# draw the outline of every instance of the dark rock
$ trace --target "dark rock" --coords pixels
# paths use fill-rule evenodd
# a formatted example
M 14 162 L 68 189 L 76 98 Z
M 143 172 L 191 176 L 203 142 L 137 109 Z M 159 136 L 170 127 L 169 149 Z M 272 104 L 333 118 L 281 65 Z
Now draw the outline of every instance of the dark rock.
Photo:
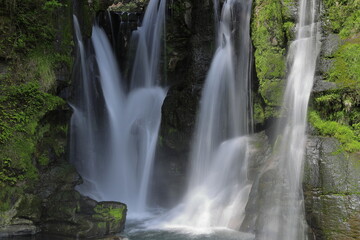
M 305 192 L 307 218 L 316 235 L 317 239 L 357 239 L 360 235 L 360 194 L 343 195 L 333 194 L 323 195 L 318 192 Z M 307 207 L 311 205 L 311 208 Z
M 320 58 L 318 65 L 317 70 L 320 74 L 328 73 L 332 66 L 334 61 L 333 59 L 325 58 Z
M 0 212 L 0 236 L 34 235 L 40 231 L 50 236 L 62 236 L 71 238 L 80 237 L 102 237 L 111 234 L 120 233 L 124 228 L 126 216 L 126 205 L 115 202 L 98 202 L 87 197 L 82 196 L 79 192 L 75 191 L 74 187 L 82 182 L 80 177 L 73 166 L 65 162 L 51 167 L 47 171 L 40 175 L 40 182 L 32 188 L 28 187 L 27 192 L 32 192 L 24 195 L 13 205 L 11 209 L 5 212 Z
M 41 199 L 47 199 L 50 195 L 56 191 L 63 190 L 71 190 L 77 185 L 82 183 L 82 179 L 74 167 L 68 163 L 64 162 L 49 169 L 40 175 L 40 184 L 37 189 L 34 190 Z
M 0 61 L 0 80 L 2 80 L 6 75 L 8 71 L 8 67 L 7 64 L 4 63 Z
M 337 88 L 336 83 L 332 82 L 324 81 L 321 76 L 316 76 L 318 77 L 315 77 L 314 85 L 312 91 L 315 93 L 324 92 L 330 90 L 336 89 Z
M 338 48 L 341 43 L 341 39 L 340 39 L 339 35 L 335 34 L 330 34 L 324 38 L 322 42 L 321 53 L 322 56 L 325 57 L 332 57 Z
M 23 218 L 17 217 L 17 215 L 22 215 L 26 212 L 23 212 L 20 206 L 20 212 L 18 212 L 19 207 L 26 198 L 20 198 L 9 210 L 4 212 L 0 212 L 0 237 L 9 237 L 25 235 L 32 235 L 38 233 L 40 229 L 32 220 Z M 30 215 L 36 218 L 33 212 L 38 210 L 36 209 L 29 209 Z
M 306 216 L 307 220 L 317 239 L 357 239 L 360 234 L 360 167 L 358 154 L 348 154 L 342 151 L 339 143 L 335 138 L 319 137 L 312 136 L 308 139 L 306 151 L 306 157 L 304 173 L 304 189 Z
M 349 193 L 360 192 L 360 167 L 356 160 L 344 152 L 340 150 L 340 144 L 335 138 L 315 137 L 310 137 L 307 146 L 307 152 L 305 165 L 304 184 L 312 188 L 322 187 L 321 188 L 323 194 L 334 193 Z
M 22 219 L 16 218 L 17 219 L 13 219 L 10 225 L 2 226 L 0 228 L 0 238 L 10 237 L 26 235 L 34 235 L 39 232 L 40 232 L 40 228 L 34 224 L 31 220 L 26 219 Z
M 199 92 L 194 89 L 190 87 L 183 88 L 180 86 L 175 86 L 170 89 L 162 107 L 162 115 L 161 138 L 162 144 L 171 149 L 173 149 L 179 152 L 189 149 L 189 145 L 195 125 L 195 121 L 198 102 L 199 96 Z
M 25 218 L 30 220 L 34 222 L 34 223 L 38 223 L 40 222 L 41 214 L 41 205 L 42 201 L 38 196 L 31 194 L 25 194 L 21 199 L 21 200 L 17 209 L 17 213 L 16 216 L 20 218 Z
M 45 206 L 45 214 L 42 225 L 42 231 L 47 234 L 54 235 L 61 235 L 69 237 L 99 237 L 121 232 L 124 228 L 126 216 L 126 205 L 116 202 L 98 202 L 80 195 L 77 191 L 72 190 L 68 191 L 62 191 L 52 195 Z

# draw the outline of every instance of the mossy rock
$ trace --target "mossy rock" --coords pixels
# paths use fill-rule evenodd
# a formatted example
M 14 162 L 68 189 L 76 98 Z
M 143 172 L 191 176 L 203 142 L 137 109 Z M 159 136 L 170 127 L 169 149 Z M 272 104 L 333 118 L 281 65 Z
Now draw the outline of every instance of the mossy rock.
M 126 216 L 127 208 L 126 210 L 126 205 L 116 202 L 99 202 L 95 208 L 94 207 L 95 214 L 92 215 L 92 219 L 94 219 L 97 223 L 97 228 L 102 229 L 106 229 L 106 234 L 118 233 L 124 229 L 125 220 Z
M 269 81 L 265 82 L 261 85 L 259 90 L 266 104 L 270 106 L 281 106 L 282 104 L 282 97 L 284 89 L 284 81 L 279 79 L 277 80 Z
M 308 139 L 304 172 L 304 187 L 305 205 L 307 220 L 318 239 L 357 239 L 360 233 L 360 170 L 359 153 L 355 153 L 349 154 L 343 151 L 339 152 L 340 144 L 335 138 L 317 137 L 313 136 Z
M 282 92 L 284 88 L 284 84 L 281 79 L 285 79 L 286 68 L 285 61 L 286 49 L 288 42 L 294 38 L 294 24 L 296 12 L 296 2 L 289 0 L 282 1 L 272 0 L 256 0 L 253 4 L 254 9 L 251 21 L 251 38 L 255 49 L 254 56 L 256 73 L 259 83 L 259 91 L 262 100 L 257 102 L 265 102 L 263 114 L 257 111 L 257 117 L 261 116 L 266 120 L 274 117 L 278 117 L 279 113 L 277 107 L 281 105 L 282 96 Z
M 24 218 L 32 220 L 35 224 L 40 222 L 41 214 L 41 207 L 42 201 L 38 196 L 31 194 L 25 194 L 22 198 L 20 203 L 17 209 L 17 213 L 16 216 L 20 218 Z
M 149 1 L 150 0 L 135 0 L 131 1 L 127 0 L 116 0 L 118 1 L 113 1 L 113 4 L 107 8 L 111 11 L 124 12 L 143 12 L 145 8 Z
M 124 229 L 127 209 L 125 204 L 117 202 L 97 202 L 89 198 L 82 196 L 76 191 L 72 190 L 68 191 L 61 191 L 56 193 L 48 199 L 45 207 L 46 211 L 46 215 L 43 221 L 43 233 L 59 235 L 70 237 L 82 237 L 86 238 L 93 237 L 100 237 L 112 234 L 119 233 Z

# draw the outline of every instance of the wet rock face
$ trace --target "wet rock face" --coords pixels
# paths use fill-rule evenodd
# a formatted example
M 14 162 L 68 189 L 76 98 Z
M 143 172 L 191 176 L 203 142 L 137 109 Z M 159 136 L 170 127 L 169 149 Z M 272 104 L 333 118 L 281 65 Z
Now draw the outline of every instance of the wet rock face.
M 82 183 L 82 179 L 73 167 L 67 163 L 64 163 L 53 167 L 41 174 L 39 183 L 34 186 L 34 189 L 28 188 L 29 193 L 23 196 L 15 203 L 11 209 L 5 212 L 0 212 L 0 237 L 8 237 L 24 235 L 33 235 L 39 232 L 55 236 L 73 237 L 100 237 L 115 233 L 119 233 L 124 229 L 127 209 L 125 204 L 117 202 L 99 202 L 83 196 L 74 189 L 75 186 Z
M 357 239 L 360 234 L 360 166 L 358 154 L 349 155 L 340 151 L 340 145 L 337 140 L 332 138 L 318 137 L 309 137 L 307 147 L 304 177 L 304 186 L 305 204 L 307 220 L 317 239 Z
M 155 165 L 155 176 L 153 190 L 155 203 L 167 207 L 171 206 L 180 199 L 184 190 L 186 183 L 187 160 L 189 156 L 190 147 L 195 127 L 196 118 L 201 92 L 215 49 L 215 34 L 214 29 L 215 25 L 213 13 L 213 1 L 209 0 L 173 0 L 169 6 L 169 15 L 167 19 L 166 54 L 166 84 L 170 87 L 162 108 L 162 118 L 159 139 L 159 145 Z
M 66 165 L 65 166 L 51 169 L 49 173 L 45 174 L 51 183 L 44 183 L 38 194 L 43 198 L 42 207 L 42 212 L 40 220 L 42 232 L 51 235 L 58 235 L 72 237 L 99 237 L 121 232 L 124 229 L 127 209 L 125 204 L 117 202 L 99 202 L 83 196 L 73 188 L 82 182 L 81 178 L 72 166 Z M 51 184 L 56 187 L 50 188 Z
M 97 202 L 89 198 L 81 196 L 77 191 L 64 191 L 53 195 L 50 199 L 46 207 L 46 215 L 42 225 L 42 231 L 48 234 L 61 235 L 71 237 L 82 237 L 86 238 L 93 237 L 99 237 L 121 232 L 124 228 L 126 215 L 126 205 L 116 202 Z

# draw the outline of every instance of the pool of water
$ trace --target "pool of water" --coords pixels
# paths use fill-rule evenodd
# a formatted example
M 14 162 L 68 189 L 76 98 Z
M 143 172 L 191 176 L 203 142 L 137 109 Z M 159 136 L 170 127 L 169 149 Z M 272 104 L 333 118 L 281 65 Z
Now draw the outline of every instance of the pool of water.
M 254 240 L 254 235 L 247 233 L 240 232 L 226 228 L 194 228 L 187 226 L 166 225 L 164 222 L 160 223 L 152 219 L 147 218 L 143 219 L 128 219 L 124 232 L 117 235 L 126 238 L 129 240 Z M 1 240 L 5 239 L 18 240 L 65 240 L 71 240 L 74 238 L 67 238 L 59 236 L 53 236 L 38 234 L 34 236 L 30 236 L 7 238 L 1 238 Z
M 126 237 L 130 240 L 254 240 L 254 235 L 247 233 L 240 232 L 226 228 L 207 228 L 201 229 L 197 228 L 193 228 L 186 226 L 169 226 L 162 228 L 154 228 L 145 220 L 133 220 L 129 219 L 124 232 L 122 236 Z

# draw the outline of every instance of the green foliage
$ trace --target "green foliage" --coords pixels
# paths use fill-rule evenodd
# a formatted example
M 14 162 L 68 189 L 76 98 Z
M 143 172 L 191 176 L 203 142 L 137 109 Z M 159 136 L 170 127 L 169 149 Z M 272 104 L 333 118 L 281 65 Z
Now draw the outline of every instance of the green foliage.
M 259 103 L 255 103 L 257 104 L 254 104 L 254 120 L 255 124 L 261 123 L 260 124 L 264 123 L 265 117 L 264 109 L 262 107 Z
M 340 99 L 340 95 L 337 93 L 331 93 L 329 94 L 323 95 L 316 98 L 315 101 L 320 104 L 329 104 L 329 103 L 334 101 L 335 100 L 336 100 Z
M 360 94 L 360 38 L 358 38 L 347 42 L 339 48 L 335 54 L 334 59 L 334 63 L 331 69 L 328 77 L 330 81 L 336 82 L 339 87 L 346 88 L 356 89 Z
M 339 33 L 342 38 L 348 38 L 354 36 L 360 32 L 360 1 L 356 0 L 324 0 L 325 10 L 325 17 L 327 18 L 324 22 L 328 22 L 328 28 L 335 33 Z
M 0 211 L 9 209 L 23 192 L 25 188 L 31 186 L 33 181 L 38 180 L 38 169 L 48 164 L 50 160 L 64 154 L 66 123 L 47 124 L 45 119 L 48 114 L 66 103 L 59 97 L 49 94 L 49 92 L 55 92 L 55 69 L 70 69 L 72 62 L 71 52 L 72 40 L 72 28 L 69 8 L 68 16 L 64 9 L 69 0 L 0 0 L 0 58 L 7 58 L 7 73 L 2 75 L 0 81 L 0 205 Z
M 13 58 L 17 56 L 17 54 L 24 54 L 37 46 L 39 42 L 42 44 L 51 44 L 54 40 L 56 31 L 54 26 L 55 24 L 56 16 L 55 11 L 64 6 L 63 4 L 55 0 L 46 1 L 48 0 L 27 0 L 15 1 L 11 4 L 9 4 L 9 0 L 0 0 L 0 10 L 2 17 L 6 21 L 0 21 L 0 56 L 8 58 Z
M 257 75 L 260 80 L 260 84 L 262 84 L 267 80 L 283 78 L 284 77 L 285 69 L 285 65 L 283 52 L 284 50 L 278 48 L 270 47 L 269 48 L 261 50 L 262 49 L 257 49 L 255 53 L 255 62 L 257 69 Z
M 355 136 L 356 136 L 358 141 L 360 141 L 360 121 L 359 123 L 353 124 L 352 127 L 354 131 Z
M 45 2 L 43 9 L 49 11 L 53 11 L 59 8 L 65 6 L 61 3 L 60 3 L 56 0 L 47 0 L 49 1 Z
M 5 182 L 9 184 L 15 184 L 18 180 L 29 179 L 37 179 L 37 170 L 33 163 L 33 155 L 36 149 L 37 137 L 36 131 L 39 124 L 39 120 L 43 117 L 45 113 L 54 109 L 65 102 L 61 99 L 48 93 L 41 91 L 38 83 L 34 82 L 30 82 L 16 86 L 2 86 L 5 90 L 0 99 L 0 166 L 2 166 L 0 170 L 0 182 Z
M 288 41 L 293 40 L 295 36 L 294 37 L 294 33 L 295 23 L 293 22 L 288 21 L 283 24 L 283 28 L 285 33 L 286 38 Z
M 6 211 L 10 209 L 15 202 L 23 193 L 22 189 L 20 187 L 16 187 L 10 186 L 0 181 L 0 189 L 1 189 L 0 193 L 0 220 L 4 220 L 2 219 L 1 218 L 3 217 L 2 214 L 7 214 L 5 213 L 1 213 L 2 211 Z
M 314 111 L 309 112 L 309 121 L 319 132 L 322 135 L 334 137 L 339 140 L 342 144 L 345 150 L 349 152 L 356 152 L 360 151 L 360 140 L 359 135 L 356 135 L 356 130 L 346 125 L 339 124 L 338 122 L 332 121 L 326 121 L 322 120 L 318 114 Z
M 262 96 L 266 104 L 270 106 L 281 106 L 282 102 L 282 95 L 284 88 L 284 81 L 276 79 L 274 80 L 269 80 L 261 84 L 259 89 Z
M 56 84 L 56 80 L 54 70 L 56 65 L 69 61 L 66 59 L 62 59 L 62 56 L 58 53 L 54 54 L 50 53 L 50 49 L 38 47 L 29 53 L 28 62 L 29 66 L 33 68 L 34 76 L 38 81 L 40 85 L 40 89 L 47 92 L 53 88 Z
M 292 4 L 290 1 L 262 0 L 255 0 L 254 5 L 253 16 L 251 26 L 251 33 L 253 42 L 255 49 L 254 55 L 255 59 L 255 64 L 257 76 L 259 80 L 259 91 L 266 104 L 265 113 L 265 118 L 271 117 L 277 115 L 274 107 L 281 104 L 283 80 L 285 76 L 285 54 L 286 40 L 290 38 L 292 29 L 294 25 L 291 21 L 291 17 L 288 7 Z
M 351 126 L 353 124 L 360 122 L 360 113 L 359 108 L 360 100 L 356 91 L 349 89 L 342 89 L 338 90 L 319 94 L 315 94 L 313 104 L 314 109 L 319 113 L 321 117 L 328 120 L 335 121 L 339 123 Z

